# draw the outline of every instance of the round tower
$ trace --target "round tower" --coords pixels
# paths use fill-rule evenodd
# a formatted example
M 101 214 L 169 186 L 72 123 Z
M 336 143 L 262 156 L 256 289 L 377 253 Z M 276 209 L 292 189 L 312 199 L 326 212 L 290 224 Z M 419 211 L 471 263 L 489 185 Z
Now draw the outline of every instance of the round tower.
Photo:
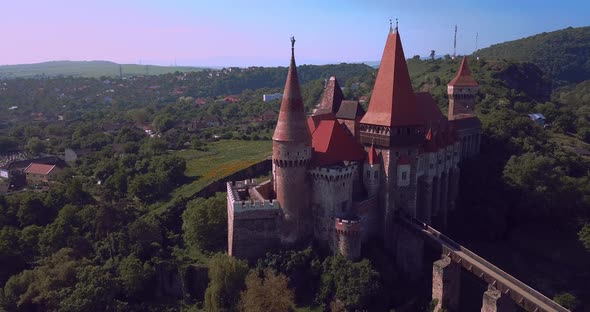
M 360 259 L 361 253 L 361 224 L 357 217 L 344 217 L 335 219 L 336 240 L 335 244 L 338 252 L 347 259 L 353 261 Z
M 292 45 L 291 61 L 286 82 L 277 124 L 273 137 L 273 177 L 275 193 L 283 213 L 283 217 L 281 225 L 281 242 L 289 244 L 310 239 L 312 232 L 312 223 L 306 179 L 307 169 L 312 155 L 311 144 L 311 135 L 306 120 L 294 56 L 294 47 L 295 39 L 291 37 Z
M 368 153 L 367 158 L 363 167 L 363 183 L 367 192 L 368 197 L 372 197 L 377 195 L 379 190 L 381 165 L 379 157 L 373 144 L 372 143 Z
M 480 86 L 471 75 L 467 60 L 467 57 L 464 56 L 461 63 L 457 76 L 448 84 L 448 96 L 449 100 L 448 115 L 448 119 L 451 120 L 473 116 L 475 109 L 475 98 Z

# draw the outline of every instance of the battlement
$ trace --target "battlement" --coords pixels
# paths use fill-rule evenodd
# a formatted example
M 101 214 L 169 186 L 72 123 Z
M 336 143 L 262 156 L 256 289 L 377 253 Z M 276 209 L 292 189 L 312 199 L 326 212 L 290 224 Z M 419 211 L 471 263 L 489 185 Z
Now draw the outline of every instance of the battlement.
M 256 186 L 257 184 L 257 183 L 256 179 L 252 178 L 253 179 L 248 179 L 241 181 L 236 181 L 228 182 L 233 188 L 240 189 L 246 188 L 252 186 Z
M 237 213 L 246 211 L 263 210 L 279 210 L 280 208 L 279 201 L 270 199 L 261 200 L 257 200 L 240 196 L 240 193 L 248 191 L 248 189 L 253 188 L 257 185 L 255 179 L 248 179 L 243 181 L 227 182 L 227 191 L 229 204 L 233 207 L 233 213 Z
M 337 181 L 345 179 L 351 178 L 353 174 L 357 167 L 357 164 L 351 164 L 344 167 L 341 166 L 337 167 L 316 167 L 309 171 L 313 179 L 324 179 L 330 181 Z
M 360 233 L 361 229 L 361 224 L 360 220 L 356 219 L 342 218 L 335 218 L 335 227 L 338 234 L 347 235 L 356 235 Z

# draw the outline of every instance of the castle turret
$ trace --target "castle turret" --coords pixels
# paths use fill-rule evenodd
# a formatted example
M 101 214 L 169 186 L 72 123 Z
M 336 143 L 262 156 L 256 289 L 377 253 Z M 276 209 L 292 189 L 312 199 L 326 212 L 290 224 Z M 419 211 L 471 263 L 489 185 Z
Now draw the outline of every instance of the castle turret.
M 364 173 L 363 178 L 363 183 L 367 192 L 368 197 L 372 197 L 377 195 L 379 190 L 380 180 L 381 163 L 376 151 L 374 144 L 372 144 L 368 152 L 368 156 L 365 162 L 363 169 Z
M 335 221 L 336 237 L 337 251 L 348 260 L 355 261 L 359 259 L 361 255 L 361 224 L 357 217 L 344 217 L 342 218 L 336 218 Z
M 479 85 L 472 76 L 468 64 L 467 57 L 463 57 L 457 76 L 448 84 L 448 91 L 449 103 L 448 118 L 454 125 L 457 130 L 459 139 L 461 143 L 461 159 L 466 159 L 479 154 L 481 138 L 481 123 L 474 112 L 476 95 L 479 89 Z
M 277 124 L 273 137 L 273 177 L 275 193 L 283 213 L 283 217 L 281 225 L 281 241 L 288 244 L 306 240 L 312 236 L 312 223 L 306 179 L 306 173 L 311 157 L 311 135 L 306 120 L 294 56 L 294 47 L 295 39 L 292 37 L 292 52 L 290 65 L 284 91 Z
M 475 102 L 475 97 L 479 89 L 479 85 L 471 75 L 471 72 L 468 65 L 467 57 L 464 55 L 457 75 L 448 85 L 448 96 L 449 100 L 448 119 L 452 120 L 461 118 L 474 116 Z

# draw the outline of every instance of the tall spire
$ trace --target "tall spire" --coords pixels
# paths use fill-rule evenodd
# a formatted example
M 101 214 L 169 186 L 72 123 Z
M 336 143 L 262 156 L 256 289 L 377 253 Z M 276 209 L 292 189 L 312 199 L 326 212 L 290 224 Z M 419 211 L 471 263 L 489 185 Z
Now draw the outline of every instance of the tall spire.
M 274 141 L 294 141 L 303 142 L 311 144 L 311 137 L 309 129 L 307 125 L 304 108 L 303 101 L 301 94 L 294 54 L 295 37 L 291 37 L 291 44 L 292 52 L 290 64 L 286 81 L 278 120 L 273 137 Z
M 461 63 L 459 70 L 456 76 L 448 85 L 449 86 L 458 86 L 469 87 L 478 86 L 478 84 L 472 76 L 468 65 L 468 61 L 466 56 L 464 56 Z
M 402 126 L 417 125 L 421 124 L 422 119 L 417 111 L 416 102 L 403 50 L 399 33 L 396 26 L 395 30 L 388 35 L 369 106 L 367 112 L 362 119 L 360 123 L 390 127 L 393 126 Z

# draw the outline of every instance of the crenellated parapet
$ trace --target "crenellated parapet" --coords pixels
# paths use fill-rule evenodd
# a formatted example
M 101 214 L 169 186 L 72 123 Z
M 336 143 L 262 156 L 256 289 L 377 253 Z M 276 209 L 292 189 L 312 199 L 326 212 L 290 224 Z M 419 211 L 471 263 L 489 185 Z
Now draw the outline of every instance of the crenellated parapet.
M 310 176 L 314 179 L 320 179 L 328 181 L 337 181 L 346 180 L 352 178 L 354 173 L 357 168 L 357 164 L 353 164 L 355 163 L 345 166 L 331 167 L 316 167 L 309 171 Z
M 336 218 L 335 220 L 335 224 L 336 232 L 341 235 L 354 236 L 358 235 L 360 233 L 361 229 L 361 224 L 360 220 L 356 219 Z
M 253 189 L 257 184 L 255 179 L 246 179 L 248 180 L 229 182 L 227 184 L 228 203 L 233 209 L 232 213 L 238 213 L 246 211 L 265 210 L 280 210 L 280 205 L 277 200 L 269 199 L 260 200 L 243 198 L 240 193 L 246 194 L 257 190 Z

